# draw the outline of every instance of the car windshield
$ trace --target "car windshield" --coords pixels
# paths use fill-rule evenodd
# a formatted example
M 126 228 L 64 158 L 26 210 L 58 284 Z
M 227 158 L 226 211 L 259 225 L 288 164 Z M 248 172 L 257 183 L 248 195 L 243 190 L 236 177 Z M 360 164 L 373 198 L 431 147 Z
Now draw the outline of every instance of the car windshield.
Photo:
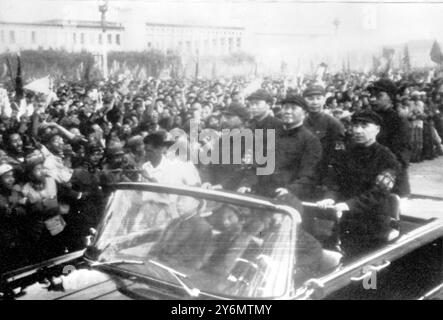
M 185 292 L 204 292 L 212 295 L 239 298 L 265 298 L 280 297 L 287 293 L 292 277 L 294 259 L 295 231 L 293 220 L 290 215 L 282 211 L 267 209 L 257 206 L 239 206 L 231 203 L 175 194 L 130 190 L 117 190 L 113 195 L 108 205 L 104 220 L 100 226 L 94 246 L 88 251 L 87 256 L 104 266 L 121 269 L 185 289 Z M 107 261 L 136 261 L 141 263 L 116 263 L 106 264 Z

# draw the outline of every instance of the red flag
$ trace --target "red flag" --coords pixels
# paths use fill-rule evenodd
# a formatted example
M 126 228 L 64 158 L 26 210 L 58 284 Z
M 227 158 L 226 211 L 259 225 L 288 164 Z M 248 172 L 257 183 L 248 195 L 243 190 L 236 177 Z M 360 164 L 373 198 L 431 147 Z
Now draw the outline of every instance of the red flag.
M 436 40 L 435 40 L 431 49 L 430 56 L 431 60 L 436 63 L 440 65 L 443 61 L 443 54 L 442 54 L 440 46 Z

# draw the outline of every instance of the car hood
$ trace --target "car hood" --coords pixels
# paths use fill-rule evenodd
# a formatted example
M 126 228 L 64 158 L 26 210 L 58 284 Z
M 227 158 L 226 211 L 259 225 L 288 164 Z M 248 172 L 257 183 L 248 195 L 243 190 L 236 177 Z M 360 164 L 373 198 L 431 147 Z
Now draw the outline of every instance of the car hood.
M 56 285 L 49 286 L 44 283 L 35 283 L 25 288 L 16 298 L 19 300 L 116 300 L 143 299 L 148 300 L 189 299 L 189 297 L 183 294 L 183 290 L 179 288 L 175 289 L 167 288 L 163 285 L 156 286 L 148 284 L 143 281 L 139 281 L 135 278 L 129 278 L 98 270 L 92 269 L 78 269 L 65 276 L 62 276 L 55 279 Z M 199 297 L 205 299 L 214 297 L 203 294 Z
M 24 289 L 24 293 L 18 300 L 57 300 L 61 299 L 65 300 L 114 300 L 129 299 L 129 297 L 121 293 L 118 289 L 128 284 L 120 280 L 97 270 L 81 269 L 72 272 L 65 276 L 61 276 L 55 280 L 59 285 L 48 287 L 48 284 L 36 283 Z

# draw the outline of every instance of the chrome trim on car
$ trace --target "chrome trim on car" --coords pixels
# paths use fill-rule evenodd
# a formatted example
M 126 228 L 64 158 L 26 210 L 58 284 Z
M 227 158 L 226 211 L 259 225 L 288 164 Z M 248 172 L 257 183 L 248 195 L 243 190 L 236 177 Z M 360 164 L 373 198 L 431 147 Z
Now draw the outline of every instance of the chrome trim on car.
M 367 271 L 372 267 L 376 270 L 380 270 L 385 268 L 393 261 L 413 251 L 418 248 L 435 240 L 443 236 L 443 219 L 437 219 L 408 233 L 403 235 L 394 242 L 363 257 L 354 262 L 325 276 L 319 278 L 308 280 L 302 288 L 295 295 L 294 299 L 312 299 L 310 298 L 321 299 L 351 283 L 353 277 L 355 282 L 358 278 L 365 279 L 367 275 L 362 273 Z M 376 263 L 381 263 L 382 265 L 374 266 Z

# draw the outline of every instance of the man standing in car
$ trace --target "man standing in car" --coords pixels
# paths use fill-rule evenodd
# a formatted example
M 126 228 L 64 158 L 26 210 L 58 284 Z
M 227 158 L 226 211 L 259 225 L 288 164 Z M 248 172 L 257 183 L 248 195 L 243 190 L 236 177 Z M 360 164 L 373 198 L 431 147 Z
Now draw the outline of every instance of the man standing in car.
M 411 155 L 410 134 L 410 130 L 406 119 L 401 118 L 399 114 L 394 110 L 393 106 L 396 98 L 397 90 L 395 83 L 388 79 L 381 79 L 373 84 L 369 89 L 376 100 L 372 107 L 375 112 L 381 117 L 380 132 L 377 138 L 377 142 L 389 148 L 396 157 L 398 161 L 401 165 L 401 169 L 397 178 L 398 182 L 394 191 L 397 194 L 401 197 L 407 197 L 410 193 L 410 187 L 408 175 L 408 169 Z
M 331 164 L 332 168 L 327 178 L 327 199 L 318 202 L 319 207 L 335 206 L 336 211 L 344 213 L 339 222 L 342 247 L 347 255 L 351 255 L 377 246 L 398 236 L 398 221 L 392 218 L 396 207 L 392 202 L 392 193 L 396 184 L 400 166 L 392 152 L 386 147 L 376 142 L 376 137 L 380 131 L 381 119 L 376 113 L 370 110 L 354 113 L 352 120 L 352 129 L 354 144 L 339 152 Z
M 263 175 L 258 177 L 258 183 L 255 189 L 257 193 L 271 197 L 276 196 L 281 196 L 290 192 L 301 199 L 306 199 L 311 197 L 316 180 L 316 174 L 317 166 L 321 158 L 322 152 L 320 141 L 317 137 L 304 126 L 304 122 L 306 111 L 308 105 L 305 100 L 301 96 L 290 94 L 282 101 L 282 115 L 283 123 L 282 128 L 277 131 L 275 145 L 276 159 L 275 172 L 270 175 Z
M 324 105 L 326 100 L 324 87 L 318 85 L 312 85 L 305 89 L 302 96 L 306 99 L 308 106 L 308 115 L 304 121 L 304 126 L 319 138 L 322 146 L 323 155 L 319 165 L 318 179 L 317 183 L 321 186 L 324 185 L 324 180 L 327 175 L 328 167 L 335 151 L 344 148 L 345 130 L 343 125 L 339 120 L 324 112 Z

